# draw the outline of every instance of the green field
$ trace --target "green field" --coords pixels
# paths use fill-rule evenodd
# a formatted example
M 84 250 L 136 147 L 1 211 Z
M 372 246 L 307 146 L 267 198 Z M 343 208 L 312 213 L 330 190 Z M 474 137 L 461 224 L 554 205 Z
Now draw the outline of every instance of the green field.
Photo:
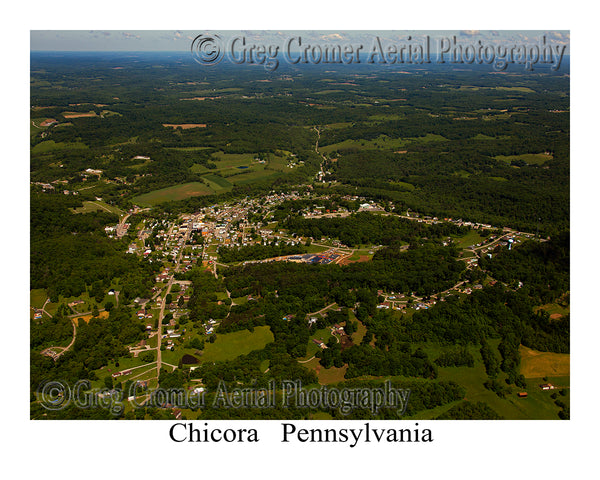
M 484 387 L 483 383 L 488 379 L 481 358 L 478 347 L 472 345 L 469 350 L 475 359 L 475 367 L 438 367 L 438 380 L 454 381 L 466 389 L 465 400 L 472 402 L 482 401 L 486 403 L 500 415 L 507 419 L 558 419 L 559 408 L 554 404 L 550 391 L 542 391 L 538 384 L 543 383 L 540 378 L 528 378 L 525 391 L 529 394 L 527 398 L 517 398 L 517 393 L 523 390 L 511 385 L 512 393 L 502 398 Z M 433 418 L 452 407 L 456 403 L 452 403 L 432 411 L 418 413 L 416 417 L 426 419 Z M 443 348 L 432 344 L 424 344 L 424 349 L 433 361 L 441 352 Z M 569 384 L 569 377 L 549 378 L 547 380 L 557 385 L 564 386 Z M 497 347 L 499 340 L 488 341 L 500 360 L 500 356 Z M 505 385 L 506 374 L 501 373 L 498 378 Z
M 270 170 L 266 170 L 262 164 L 261 167 L 263 168 L 257 168 L 252 171 L 244 173 L 229 177 L 229 181 L 235 185 L 241 185 L 263 180 L 268 179 L 272 179 L 277 176 L 281 175 L 281 173 Z
M 182 200 L 190 197 L 197 196 L 210 195 L 216 193 L 213 189 L 207 185 L 201 182 L 193 182 L 165 188 L 146 193 L 133 198 L 132 201 L 139 206 L 153 206 L 167 201 Z
M 453 239 L 458 242 L 458 248 L 467 248 L 475 245 L 482 242 L 485 238 L 480 235 L 476 230 L 470 230 L 466 235 L 462 237 L 457 237 Z
M 505 163 L 510 164 L 514 160 L 521 160 L 525 161 L 528 165 L 542 165 L 547 161 L 552 159 L 553 157 L 551 154 L 539 153 L 537 154 L 531 154 L 513 155 L 509 156 L 499 155 L 494 158 Z
M 536 308 L 535 310 L 539 310 L 541 309 L 546 311 L 550 315 L 555 315 L 557 314 L 563 316 L 570 314 L 570 306 L 564 307 L 556 303 L 548 304 Z
M 30 305 L 35 308 L 42 308 L 47 298 L 47 295 L 45 289 L 31 289 L 30 292 Z
M 226 179 L 217 175 L 209 174 L 202 177 L 207 180 L 211 185 L 211 186 L 215 191 L 222 190 L 228 190 L 232 188 L 233 184 Z
M 195 164 L 190 167 L 190 169 L 192 173 L 201 174 L 207 173 L 213 171 L 201 164 Z
M 195 151 L 208 150 L 212 149 L 214 147 L 200 146 L 195 146 L 193 147 L 167 147 L 166 146 L 167 150 L 182 151 L 191 152 Z
M 70 143 L 60 142 L 57 143 L 52 140 L 48 140 L 40 143 L 36 145 L 31 149 L 31 153 L 37 154 L 40 153 L 44 153 L 56 150 L 67 149 L 86 149 L 89 147 L 83 143 L 79 142 Z
M 217 165 L 217 169 L 235 168 L 242 166 L 248 166 L 253 163 L 255 163 L 254 159 L 259 155 L 256 153 L 228 154 L 221 151 L 212 154 L 212 161 Z
M 444 141 L 447 139 L 440 135 L 429 133 L 421 137 L 407 138 L 399 138 L 393 139 L 385 135 L 381 135 L 377 138 L 373 140 L 362 140 L 364 139 L 353 140 L 349 139 L 342 142 L 321 147 L 318 148 L 322 153 L 327 154 L 342 149 L 356 148 L 359 149 L 390 149 L 394 150 L 401 149 L 414 142 L 425 143 L 440 141 Z
M 246 330 L 239 331 L 226 334 L 218 334 L 215 343 L 206 342 L 204 352 L 201 358 L 201 362 L 213 362 L 230 360 L 242 355 L 250 353 L 251 351 L 263 349 L 266 345 L 274 340 L 274 336 L 268 326 L 255 327 L 254 332 Z
M 101 201 L 84 201 L 83 206 L 72 210 L 75 213 L 87 213 L 97 211 L 108 211 L 117 215 L 121 216 L 124 212 L 117 207 L 113 206 Z
M 535 378 L 551 376 L 557 377 L 570 376 L 570 355 L 548 352 L 540 352 L 520 345 L 519 351 L 521 358 L 521 363 L 520 372 L 527 378 Z

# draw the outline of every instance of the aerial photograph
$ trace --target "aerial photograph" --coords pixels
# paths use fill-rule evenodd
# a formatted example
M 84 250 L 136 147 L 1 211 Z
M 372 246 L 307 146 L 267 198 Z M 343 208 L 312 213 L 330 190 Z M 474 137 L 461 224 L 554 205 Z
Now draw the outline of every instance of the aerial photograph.
M 168 420 L 205 422 L 215 420 L 307 420 L 358 420 L 377 429 L 377 420 L 409 420 L 406 441 L 424 437 L 414 422 L 436 420 L 570 420 L 570 34 L 568 30 L 482 31 L 260 30 L 187 31 L 159 30 L 30 30 L 29 295 L 29 419 L 34 420 Z

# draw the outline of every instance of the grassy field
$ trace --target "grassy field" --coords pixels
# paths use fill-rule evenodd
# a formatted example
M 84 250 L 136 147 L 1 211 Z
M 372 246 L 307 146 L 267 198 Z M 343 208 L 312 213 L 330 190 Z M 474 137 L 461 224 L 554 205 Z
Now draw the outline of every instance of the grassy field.
M 521 345 L 519 349 L 521 357 L 521 373 L 527 378 L 532 378 L 552 376 L 557 377 L 570 375 L 570 354 L 561 354 L 549 352 L 539 352 Z
M 230 181 L 235 185 L 241 185 L 267 179 L 271 179 L 274 177 L 281 175 L 281 173 L 263 169 L 257 170 L 230 177 Z
M 132 201 L 139 206 L 153 206 L 167 201 L 180 200 L 191 197 L 196 196 L 210 195 L 216 193 L 212 188 L 205 184 L 200 182 L 192 182 L 165 188 L 146 193 L 133 198 Z
M 465 236 L 461 237 L 456 237 L 455 240 L 458 241 L 458 248 L 467 248 L 474 245 L 477 245 L 477 243 L 481 243 L 485 238 L 480 235 L 476 230 L 470 230 Z
M 545 310 L 548 314 L 553 315 L 557 315 L 564 316 L 570 314 L 570 306 L 564 307 L 556 303 L 547 304 L 539 307 L 536 307 L 535 310 Z
M 56 150 L 67 149 L 86 149 L 89 147 L 85 144 L 80 142 L 71 143 L 59 142 L 57 143 L 52 140 L 48 140 L 40 143 L 36 145 L 31 149 L 31 153 L 36 154 L 40 153 L 44 153 Z
M 536 154 L 531 154 L 513 155 L 509 156 L 499 155 L 493 158 L 508 164 L 514 160 L 522 160 L 531 165 L 533 164 L 540 165 L 553 158 L 551 154 L 540 153 Z
M 167 147 L 166 146 L 167 150 L 182 151 L 191 152 L 196 151 L 207 150 L 212 149 L 212 147 L 202 146 L 196 146 L 194 147 Z
M 212 161 L 217 165 L 217 169 L 230 168 L 244 166 L 248 166 L 253 163 L 255 163 L 254 159 L 259 155 L 256 153 L 232 154 L 225 153 L 221 151 L 212 154 Z
M 309 359 L 319 351 L 321 350 L 319 346 L 315 344 L 312 340 L 315 339 L 319 340 L 325 343 L 327 343 L 329 339 L 332 335 L 331 334 L 331 327 L 326 327 L 326 328 L 318 330 L 313 334 L 310 337 L 307 347 L 307 353 L 304 359 Z
M 375 149 L 379 148 L 396 150 L 404 148 L 407 145 L 414 142 L 427 143 L 437 141 L 445 141 L 446 139 L 442 136 L 429 133 L 422 137 L 410 138 L 399 138 L 393 139 L 384 135 L 382 135 L 373 140 L 366 140 L 360 139 L 356 140 L 352 139 L 346 140 L 342 142 L 321 147 L 318 149 L 323 153 L 328 154 L 336 150 L 353 148 L 362 149 Z
M 117 215 L 121 216 L 124 212 L 117 207 L 113 206 L 101 201 L 84 201 L 83 206 L 72 210 L 75 213 L 87 213 L 97 211 L 108 211 Z
M 208 173 L 212 171 L 203 165 L 199 164 L 195 164 L 190 167 L 191 172 L 197 174 L 201 174 Z
M 30 305 L 35 308 L 41 308 L 44 304 L 47 298 L 47 295 L 45 289 L 31 289 L 30 292 Z
M 268 326 L 255 327 L 254 332 L 246 330 L 239 331 L 226 334 L 218 334 L 215 343 L 206 342 L 204 352 L 201 358 L 201 362 L 212 362 L 230 360 L 242 355 L 250 353 L 251 351 L 263 349 L 266 345 L 274 340 L 274 337 Z
M 216 191 L 223 190 L 230 190 L 233 186 L 231 182 L 224 178 L 217 175 L 212 174 L 208 174 L 203 177 L 205 179 L 210 183 L 212 188 Z

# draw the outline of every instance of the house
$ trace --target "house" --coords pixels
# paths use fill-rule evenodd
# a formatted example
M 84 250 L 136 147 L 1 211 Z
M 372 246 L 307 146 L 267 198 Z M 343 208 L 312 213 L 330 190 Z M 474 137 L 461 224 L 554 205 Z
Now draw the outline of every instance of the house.
M 540 388 L 543 390 L 548 390 L 555 389 L 555 386 L 549 383 L 545 384 L 540 384 Z
M 520 392 L 516 395 L 520 398 L 524 398 L 528 396 L 527 392 Z

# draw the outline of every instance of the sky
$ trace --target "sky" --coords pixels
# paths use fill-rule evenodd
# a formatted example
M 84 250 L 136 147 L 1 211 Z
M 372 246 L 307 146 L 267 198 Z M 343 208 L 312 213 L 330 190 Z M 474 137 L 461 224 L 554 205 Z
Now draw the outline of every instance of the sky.
M 338 43 L 353 43 L 370 45 L 376 35 L 383 41 L 394 43 L 406 43 L 409 35 L 416 41 L 428 35 L 434 41 L 455 36 L 458 43 L 473 44 L 481 40 L 482 44 L 523 45 L 541 44 L 541 38 L 545 35 L 547 43 L 553 45 L 568 45 L 565 54 L 569 54 L 570 32 L 563 30 L 544 31 L 540 30 L 443 30 L 395 31 L 391 30 L 375 31 L 344 30 L 338 31 L 315 31 L 307 30 L 297 31 L 255 30 L 190 31 L 172 30 L 30 30 L 30 51 L 189 51 L 193 38 L 204 33 L 219 34 L 224 41 L 242 36 L 250 42 L 258 42 L 269 45 L 282 45 L 291 37 L 301 35 L 303 42 Z

